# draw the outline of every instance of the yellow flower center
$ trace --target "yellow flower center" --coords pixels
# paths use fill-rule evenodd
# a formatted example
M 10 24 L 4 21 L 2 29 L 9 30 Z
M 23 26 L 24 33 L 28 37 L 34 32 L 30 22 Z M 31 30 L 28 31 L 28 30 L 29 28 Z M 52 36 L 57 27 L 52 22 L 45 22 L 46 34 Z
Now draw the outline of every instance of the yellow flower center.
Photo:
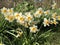
M 15 16 L 18 17 L 20 15 L 18 14 Z
M 10 9 L 9 12 L 13 12 L 14 11 Z
M 49 14 L 48 10 L 46 13 L 47 14 Z
M 50 24 L 49 23 L 48 19 L 47 21 L 45 21 L 46 24 Z
M 31 20 L 33 18 L 29 17 L 28 16 L 28 20 Z
M 39 10 L 39 14 L 42 14 L 44 12 L 40 11 Z
M 13 16 L 11 16 L 7 17 L 11 20 L 13 20 Z
M 19 19 L 22 21 L 24 21 L 24 18 L 22 17 Z
M 7 12 L 7 10 L 2 11 L 5 12 Z
M 33 26 L 32 31 L 35 31 L 37 29 L 34 27 Z

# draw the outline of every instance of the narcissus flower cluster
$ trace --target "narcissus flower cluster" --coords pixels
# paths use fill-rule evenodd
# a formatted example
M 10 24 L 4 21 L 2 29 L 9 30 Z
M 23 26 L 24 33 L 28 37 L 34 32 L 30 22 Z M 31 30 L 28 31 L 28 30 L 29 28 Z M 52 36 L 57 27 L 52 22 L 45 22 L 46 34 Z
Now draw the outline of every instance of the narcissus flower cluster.
M 58 19 L 60 22 L 60 17 L 56 12 L 52 13 L 51 12 L 50 10 L 43 10 L 41 7 L 37 9 L 34 13 L 30 12 L 24 12 L 26 13 L 18 12 L 14 12 L 13 8 L 9 8 L 11 9 L 7 8 L 9 9 L 6 8 L 4 6 L 1 10 L 1 13 L 4 15 L 5 19 L 9 21 L 10 22 L 14 22 L 12 21 L 16 20 L 16 22 L 30 29 L 30 32 L 35 33 L 39 30 L 36 25 L 36 24 L 40 22 L 41 18 L 43 19 L 42 25 L 43 23 L 44 27 L 49 26 L 52 24 L 56 25 L 57 23 L 58 25 Z M 56 3 L 55 3 L 52 5 L 52 9 L 54 9 L 56 7 Z

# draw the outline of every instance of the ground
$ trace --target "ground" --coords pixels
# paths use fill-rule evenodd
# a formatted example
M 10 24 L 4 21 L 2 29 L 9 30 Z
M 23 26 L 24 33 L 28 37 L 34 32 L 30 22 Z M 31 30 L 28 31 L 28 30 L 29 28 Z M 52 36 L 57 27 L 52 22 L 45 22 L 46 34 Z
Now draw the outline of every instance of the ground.
M 60 45 L 60 32 L 55 32 L 55 34 L 51 37 L 49 37 L 50 44 L 48 45 Z

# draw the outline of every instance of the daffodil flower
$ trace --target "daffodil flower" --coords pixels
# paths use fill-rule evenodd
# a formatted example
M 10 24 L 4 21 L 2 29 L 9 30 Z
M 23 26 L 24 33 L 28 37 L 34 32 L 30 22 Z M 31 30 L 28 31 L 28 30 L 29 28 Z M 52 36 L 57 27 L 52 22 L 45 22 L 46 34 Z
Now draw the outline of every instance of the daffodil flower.
M 10 22 L 11 22 L 15 19 L 13 15 L 13 14 L 9 15 L 6 15 L 5 18 L 7 20 Z
M 26 21 L 30 22 L 34 19 L 33 16 L 28 14 L 26 17 Z
M 30 27 L 30 32 L 35 33 L 38 31 L 37 26 L 33 25 L 34 26 Z
M 46 18 L 44 18 L 44 22 L 43 23 L 45 27 L 48 26 L 49 26 L 50 21 Z
M 55 25 L 59 23 L 55 20 L 57 19 L 54 19 L 53 21 L 53 25 L 54 23 Z
M 25 17 L 26 16 L 22 15 L 18 17 L 17 22 L 21 23 L 21 24 L 25 22 Z
M 50 14 L 50 10 L 48 10 L 43 13 L 46 15 Z
M 55 3 L 52 5 L 52 9 L 55 9 L 57 6 L 57 4 Z
M 6 13 L 12 14 L 14 12 L 12 7 L 11 9 L 6 10 L 9 12 Z
M 19 19 L 17 18 L 19 17 L 23 14 L 20 12 L 21 13 L 16 12 L 14 14 L 15 19 Z
M 18 32 L 18 35 L 17 33 L 16 38 L 21 37 L 23 33 L 24 32 Z
M 42 8 L 40 8 L 34 13 L 34 17 L 39 17 L 43 14 L 44 10 L 43 12 Z
M 1 10 L 2 14 L 6 14 L 7 12 L 7 8 L 3 7 Z
M 57 13 L 56 12 L 52 14 L 52 19 L 56 19 L 57 17 Z

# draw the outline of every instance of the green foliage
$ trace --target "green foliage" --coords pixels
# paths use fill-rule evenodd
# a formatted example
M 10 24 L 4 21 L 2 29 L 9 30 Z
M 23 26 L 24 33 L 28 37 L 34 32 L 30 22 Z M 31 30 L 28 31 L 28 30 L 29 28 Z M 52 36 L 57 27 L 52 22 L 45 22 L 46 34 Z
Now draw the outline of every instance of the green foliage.
M 15 7 L 15 11 L 22 12 L 26 12 L 27 10 L 27 12 L 35 9 L 34 5 L 32 4 L 34 3 L 28 3 L 24 1 L 24 2 L 19 4 Z

